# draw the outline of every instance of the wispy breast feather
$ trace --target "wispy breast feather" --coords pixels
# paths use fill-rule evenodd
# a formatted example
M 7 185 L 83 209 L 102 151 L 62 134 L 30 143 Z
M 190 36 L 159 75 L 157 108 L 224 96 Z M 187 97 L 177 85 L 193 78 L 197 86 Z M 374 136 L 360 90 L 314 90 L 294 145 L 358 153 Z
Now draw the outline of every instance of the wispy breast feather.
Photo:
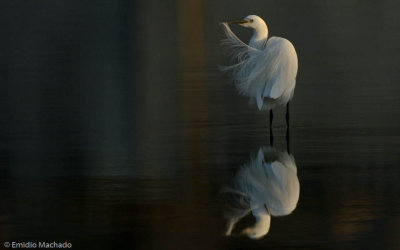
M 230 73 L 240 94 L 244 95 L 248 95 L 249 91 L 250 84 L 253 77 L 251 74 L 255 67 L 257 63 L 257 55 L 262 54 L 262 51 L 252 47 L 246 44 L 237 37 L 231 30 L 227 23 L 222 23 L 221 26 L 222 26 L 226 36 L 226 38 L 221 41 L 221 45 L 223 45 L 227 51 L 233 65 L 225 66 L 220 67 L 221 71 L 228 72 Z
M 227 23 L 221 23 L 221 25 L 223 29 L 226 36 L 226 38 L 221 41 L 221 45 L 225 46 L 228 49 L 230 49 L 230 56 L 235 58 L 231 58 L 237 61 L 242 61 L 248 57 L 248 52 L 251 51 L 260 51 L 257 49 L 249 46 L 238 38 L 232 31 Z

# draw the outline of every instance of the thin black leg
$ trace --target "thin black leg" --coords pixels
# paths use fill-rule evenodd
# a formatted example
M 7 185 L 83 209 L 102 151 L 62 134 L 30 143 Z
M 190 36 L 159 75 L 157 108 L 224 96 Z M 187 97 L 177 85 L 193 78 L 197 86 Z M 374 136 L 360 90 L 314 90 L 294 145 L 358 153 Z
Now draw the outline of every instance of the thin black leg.
M 270 129 L 270 146 L 273 147 L 273 136 L 272 129 Z
M 270 121 L 270 129 L 272 129 L 273 116 L 273 112 L 271 108 L 269 115 Z
M 289 129 L 289 102 L 287 103 L 286 112 L 286 120 L 287 126 Z
M 287 151 L 290 155 L 290 136 L 289 127 L 287 127 L 286 136 L 287 150 Z
M 287 127 L 286 136 L 287 147 L 287 151 L 290 155 L 290 136 L 289 121 L 289 103 L 287 103 L 286 116 Z
M 273 116 L 273 112 L 271 108 L 270 113 L 270 124 L 269 128 L 270 136 L 270 144 L 272 148 L 273 145 L 273 135 L 272 128 Z

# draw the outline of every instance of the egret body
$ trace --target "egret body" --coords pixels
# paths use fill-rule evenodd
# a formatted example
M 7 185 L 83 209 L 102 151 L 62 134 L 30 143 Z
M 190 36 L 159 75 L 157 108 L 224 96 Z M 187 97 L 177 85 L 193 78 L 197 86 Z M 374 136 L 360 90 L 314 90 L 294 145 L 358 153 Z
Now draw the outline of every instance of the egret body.
M 230 49 L 230 55 L 234 64 L 229 66 L 222 67 L 222 71 L 229 72 L 232 76 L 239 93 L 250 98 L 250 103 L 255 103 L 259 110 L 270 110 L 270 125 L 272 125 L 272 109 L 278 106 L 287 105 L 287 115 L 286 113 L 287 124 L 289 121 L 289 101 L 293 98 L 298 67 L 298 61 L 295 49 L 291 42 L 284 38 L 278 37 L 272 37 L 268 39 L 268 29 L 266 24 L 263 19 L 255 15 L 249 15 L 243 19 L 221 23 L 227 37 L 221 43 Z M 248 45 L 241 41 L 230 29 L 229 24 L 237 24 L 244 27 L 253 29 L 253 34 Z

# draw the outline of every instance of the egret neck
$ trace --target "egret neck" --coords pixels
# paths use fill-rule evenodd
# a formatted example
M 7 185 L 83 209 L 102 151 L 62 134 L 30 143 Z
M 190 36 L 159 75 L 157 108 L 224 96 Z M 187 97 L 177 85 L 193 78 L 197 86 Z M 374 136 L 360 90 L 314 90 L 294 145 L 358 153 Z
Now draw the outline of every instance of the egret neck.
M 250 40 L 249 45 L 251 47 L 258 49 L 263 49 L 263 47 L 268 38 L 268 29 L 266 24 L 264 23 L 266 22 L 260 22 L 252 29 L 254 29 L 253 34 Z

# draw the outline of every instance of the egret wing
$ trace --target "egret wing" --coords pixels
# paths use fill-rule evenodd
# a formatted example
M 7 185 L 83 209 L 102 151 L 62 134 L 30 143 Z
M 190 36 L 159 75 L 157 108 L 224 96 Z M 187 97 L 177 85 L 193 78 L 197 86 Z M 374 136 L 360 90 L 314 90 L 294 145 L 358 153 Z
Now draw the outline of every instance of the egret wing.
M 286 39 L 278 37 L 271 37 L 268 41 L 264 50 L 263 49 L 263 54 L 258 55 L 258 59 L 259 63 L 252 73 L 254 77 L 253 81 L 261 82 L 264 86 L 263 87 L 262 96 L 268 98 L 276 99 L 282 96 L 287 91 L 292 91 L 295 85 L 295 79 L 297 74 L 298 64 L 296 51 L 291 43 Z
M 298 178 L 296 172 L 286 166 L 281 162 L 276 161 L 271 163 L 271 169 L 274 174 L 271 177 L 270 189 L 271 191 L 269 199 L 269 207 L 273 215 L 280 216 L 288 214 L 292 212 L 296 207 L 299 199 L 300 189 Z

